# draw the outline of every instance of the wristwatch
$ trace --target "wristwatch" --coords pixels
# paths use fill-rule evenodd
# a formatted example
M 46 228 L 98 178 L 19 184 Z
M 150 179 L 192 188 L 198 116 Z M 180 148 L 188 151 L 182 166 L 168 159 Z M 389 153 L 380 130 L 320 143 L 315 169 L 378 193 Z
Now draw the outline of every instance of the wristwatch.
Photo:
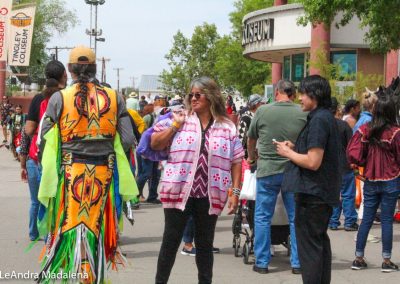
M 251 165 L 255 163 L 257 161 L 255 160 L 248 160 L 248 163 Z

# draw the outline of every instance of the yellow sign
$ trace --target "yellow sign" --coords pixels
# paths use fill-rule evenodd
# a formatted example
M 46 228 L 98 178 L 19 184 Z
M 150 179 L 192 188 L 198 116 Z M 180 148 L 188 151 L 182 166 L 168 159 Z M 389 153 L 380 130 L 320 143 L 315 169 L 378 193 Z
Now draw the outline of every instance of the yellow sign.
M 30 25 L 31 25 L 32 21 L 32 17 L 29 16 L 24 13 L 21 12 L 11 17 L 11 24 L 17 27 L 26 27 Z

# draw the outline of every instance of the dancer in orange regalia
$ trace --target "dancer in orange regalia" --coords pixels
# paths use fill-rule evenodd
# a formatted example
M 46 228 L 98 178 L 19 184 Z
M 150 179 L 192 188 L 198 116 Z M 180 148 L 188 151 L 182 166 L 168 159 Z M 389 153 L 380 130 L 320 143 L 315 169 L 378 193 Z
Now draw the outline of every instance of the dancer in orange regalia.
M 124 262 L 117 245 L 118 228 L 114 198 L 114 169 L 118 168 L 119 178 L 119 192 L 126 202 L 139 194 L 124 152 L 133 144 L 134 140 L 132 129 L 123 99 L 111 89 L 100 86 L 95 77 L 96 71 L 95 56 L 92 50 L 86 47 L 77 47 L 71 51 L 68 67 L 74 81 L 73 85 L 53 95 L 49 101 L 42 127 L 42 136 L 46 144 L 42 157 L 43 173 L 38 198 L 47 209 L 45 216 L 39 216 L 41 233 L 47 233 L 47 249 L 43 263 L 43 269 L 37 282 L 48 282 L 47 273 L 78 274 L 78 280 L 84 283 L 103 283 L 105 269 L 110 262 L 113 267 L 118 263 Z

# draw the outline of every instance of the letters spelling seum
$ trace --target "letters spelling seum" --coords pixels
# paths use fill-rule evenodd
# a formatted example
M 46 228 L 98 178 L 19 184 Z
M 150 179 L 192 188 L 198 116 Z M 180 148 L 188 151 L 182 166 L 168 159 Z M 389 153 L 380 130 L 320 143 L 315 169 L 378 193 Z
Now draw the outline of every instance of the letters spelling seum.
M 340 21 L 342 15 L 338 14 L 330 28 L 327 32 L 321 24 L 313 27 L 310 23 L 306 26 L 297 25 L 297 19 L 305 14 L 303 6 L 299 4 L 287 4 L 287 0 L 275 0 L 275 6 L 246 14 L 243 20 L 243 31 L 242 44 L 244 48 L 244 56 L 251 59 L 272 63 L 272 83 L 276 84 L 282 78 L 298 82 L 306 76 L 319 73 L 312 66 L 308 69 L 307 61 L 311 58 L 316 58 L 318 53 L 322 51 L 329 55 L 331 63 L 340 64 L 340 71 L 339 86 L 352 85 L 357 73 L 370 74 L 378 74 L 383 76 L 387 85 L 399 74 L 399 51 L 394 51 L 384 55 L 371 53 L 368 44 L 363 40 L 368 28 L 361 29 L 359 20 L 356 16 L 345 27 L 336 28 L 334 23 Z

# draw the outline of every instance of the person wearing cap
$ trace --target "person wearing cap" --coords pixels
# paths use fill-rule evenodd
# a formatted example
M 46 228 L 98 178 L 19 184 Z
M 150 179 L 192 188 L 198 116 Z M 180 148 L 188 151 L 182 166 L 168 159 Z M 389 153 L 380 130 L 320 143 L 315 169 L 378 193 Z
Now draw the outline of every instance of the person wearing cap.
M 118 234 L 115 199 L 115 195 L 120 194 L 125 202 L 137 196 L 138 191 L 125 153 L 134 143 L 133 131 L 124 101 L 114 90 L 100 85 L 96 78 L 96 56 L 91 48 L 79 46 L 71 50 L 68 67 L 74 83 L 69 87 L 52 95 L 49 101 L 43 122 L 41 134 L 45 144 L 42 159 L 43 173 L 38 196 L 39 201 L 47 208 L 47 212 L 40 220 L 48 236 L 46 245 L 47 249 L 38 282 L 47 282 L 43 275 L 57 273 L 82 273 L 88 277 L 79 281 L 85 283 L 104 283 L 105 279 L 105 270 L 109 265 L 114 266 L 124 260 L 117 244 Z M 119 188 L 114 182 L 118 179 Z
M 175 95 L 172 100 L 170 104 L 170 105 L 174 105 L 183 104 L 183 100 L 179 95 Z
M 282 80 L 277 83 L 275 97 L 275 102 L 259 107 L 251 123 L 247 136 L 248 163 L 253 166 L 257 161 L 257 177 L 255 214 L 254 218 L 255 226 L 254 254 L 256 259 L 253 268 L 254 271 L 263 274 L 268 272 L 268 268 L 271 258 L 271 221 L 273 216 L 278 194 L 281 193 L 289 221 L 291 242 L 291 254 L 290 259 L 293 274 L 300 274 L 300 264 L 298 256 L 294 221 L 295 209 L 295 202 L 293 192 L 281 192 L 281 187 L 285 167 L 289 160 L 277 155 L 273 141 L 290 141 L 295 142 L 300 132 L 306 123 L 306 115 L 297 104 L 293 102 L 296 94 L 296 90 L 292 81 Z M 256 144 L 258 143 L 258 153 L 256 153 Z
M 248 156 L 247 153 L 247 132 L 249 128 L 254 115 L 254 114 L 257 110 L 262 104 L 262 98 L 259 94 L 254 94 L 250 96 L 250 97 L 247 104 L 248 108 L 248 110 L 242 114 L 240 118 L 238 132 L 239 130 L 239 140 L 240 138 L 242 144 L 245 151 L 245 158 L 246 160 Z
M 133 93 L 130 93 L 127 100 L 126 101 L 126 107 L 129 111 L 129 109 L 137 111 L 139 111 L 139 103 L 138 96 L 136 92 L 131 92 Z
M 154 99 L 154 113 L 156 116 L 156 121 L 160 115 L 161 113 L 162 115 L 165 110 L 167 105 L 165 96 L 160 95 L 156 95 Z

